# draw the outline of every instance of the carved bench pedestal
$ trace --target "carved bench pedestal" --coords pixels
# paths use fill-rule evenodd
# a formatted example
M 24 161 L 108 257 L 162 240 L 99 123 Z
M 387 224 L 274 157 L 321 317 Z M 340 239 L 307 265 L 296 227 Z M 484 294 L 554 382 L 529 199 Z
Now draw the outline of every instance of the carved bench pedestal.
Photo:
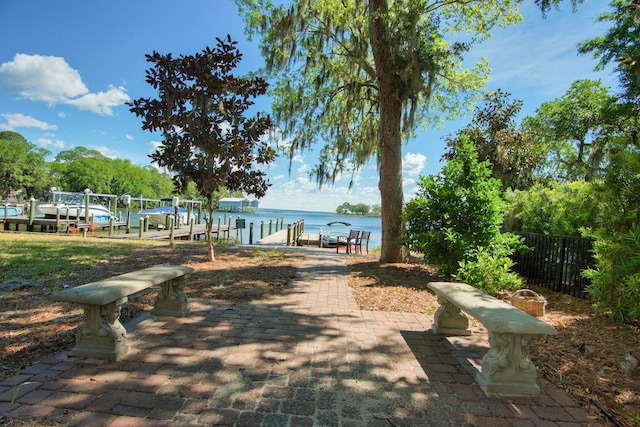
M 536 380 L 536 370 L 535 366 L 528 356 L 530 347 L 535 337 L 530 335 L 526 335 L 506 333 L 490 333 L 489 338 L 491 348 L 482 359 L 482 370 L 476 373 L 476 380 L 487 394 L 518 395 L 538 395 L 540 390 Z
M 130 351 L 130 346 L 127 341 L 126 336 L 126 331 L 119 320 L 122 305 L 129 299 L 125 297 L 105 305 L 97 305 L 83 304 L 84 312 L 84 321 L 76 335 L 76 345 L 70 354 L 73 357 L 116 361 Z
M 184 288 L 188 281 L 190 275 L 186 275 L 172 280 L 167 281 L 161 284 L 161 289 L 154 303 L 154 307 L 151 312 L 152 315 L 164 316 L 183 317 L 188 315 L 190 311 L 186 294 L 185 295 Z

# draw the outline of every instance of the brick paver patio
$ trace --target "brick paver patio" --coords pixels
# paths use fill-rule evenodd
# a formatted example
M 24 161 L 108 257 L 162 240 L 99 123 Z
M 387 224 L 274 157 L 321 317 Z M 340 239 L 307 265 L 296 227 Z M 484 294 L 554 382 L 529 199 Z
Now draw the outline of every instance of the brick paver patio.
M 498 398 L 485 396 L 469 373 L 489 347 L 482 335 L 447 339 L 430 334 L 432 317 L 419 314 L 359 311 L 347 285 L 344 258 L 333 251 L 306 248 L 308 255 L 288 293 L 268 302 L 245 303 L 199 300 L 191 300 L 191 316 L 184 318 L 153 317 L 147 314 L 126 325 L 134 350 L 121 361 L 95 365 L 67 359 L 66 351 L 27 369 L 0 384 L 0 412 L 22 418 L 54 418 L 73 426 L 175 426 L 180 425 L 303 426 L 597 426 L 582 409 L 561 390 L 540 378 L 541 395 L 537 397 Z

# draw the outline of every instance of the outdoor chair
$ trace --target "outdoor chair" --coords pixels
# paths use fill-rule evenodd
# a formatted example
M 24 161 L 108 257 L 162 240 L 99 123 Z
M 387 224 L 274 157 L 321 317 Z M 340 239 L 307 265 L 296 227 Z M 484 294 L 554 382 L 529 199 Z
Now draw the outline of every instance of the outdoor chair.
M 359 249 L 359 253 L 362 254 L 362 249 L 364 243 L 366 250 L 367 255 L 368 253 L 368 245 L 370 236 L 370 232 L 368 231 L 363 231 L 358 239 L 354 245 L 354 251 L 357 253 Z
M 338 253 L 340 246 L 345 246 L 345 253 L 351 253 L 352 249 L 355 245 L 359 239 L 360 232 L 357 230 L 350 230 L 348 237 L 344 239 L 338 239 L 336 246 L 336 253 Z

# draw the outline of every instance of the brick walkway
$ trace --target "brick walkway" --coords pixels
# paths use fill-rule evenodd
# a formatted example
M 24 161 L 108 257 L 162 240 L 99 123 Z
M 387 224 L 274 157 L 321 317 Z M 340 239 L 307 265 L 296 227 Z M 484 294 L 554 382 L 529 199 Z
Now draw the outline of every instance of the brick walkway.
M 432 318 L 426 315 L 359 311 L 346 282 L 346 267 L 341 254 L 308 248 L 309 254 L 288 293 L 270 302 L 238 303 L 191 300 L 192 314 L 186 318 L 155 318 L 145 314 L 126 326 L 134 350 L 121 361 L 95 365 L 68 360 L 65 352 L 22 371 L 19 376 L 0 383 L 0 412 L 16 417 L 50 417 L 76 426 L 164 426 L 188 425 L 287 426 L 589 426 L 588 414 L 559 389 L 540 378 L 541 395 L 533 398 L 509 398 L 485 397 L 469 372 L 489 347 L 478 333 L 470 338 L 446 339 L 429 334 Z

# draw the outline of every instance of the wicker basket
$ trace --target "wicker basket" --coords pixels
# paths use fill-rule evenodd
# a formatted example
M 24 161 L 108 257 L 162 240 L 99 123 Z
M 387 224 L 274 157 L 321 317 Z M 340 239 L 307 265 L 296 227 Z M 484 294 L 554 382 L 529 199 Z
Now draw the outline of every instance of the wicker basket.
M 513 294 L 511 298 L 511 304 L 515 307 L 531 315 L 538 317 L 544 316 L 546 304 L 547 302 L 545 298 L 530 289 L 520 289 Z

